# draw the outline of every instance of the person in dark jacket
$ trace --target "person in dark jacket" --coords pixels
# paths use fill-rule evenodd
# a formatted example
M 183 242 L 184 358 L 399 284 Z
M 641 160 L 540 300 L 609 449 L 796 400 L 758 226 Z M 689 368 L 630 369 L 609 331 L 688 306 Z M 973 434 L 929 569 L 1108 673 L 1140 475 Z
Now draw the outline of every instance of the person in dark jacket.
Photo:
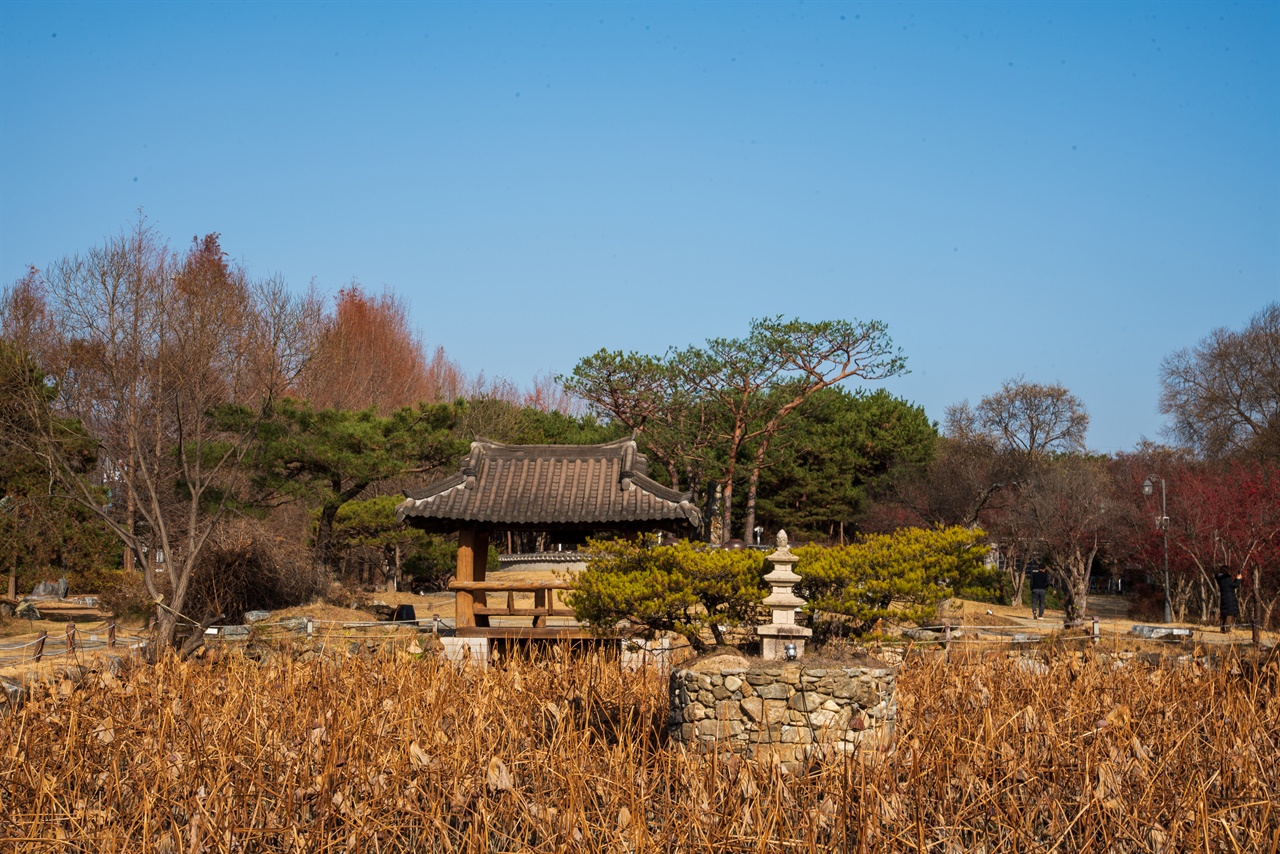
M 1239 615 L 1239 606 L 1236 591 L 1240 584 L 1242 574 L 1238 573 L 1233 577 L 1226 566 L 1220 566 L 1215 577 L 1220 591 L 1220 607 L 1221 629 L 1222 633 L 1229 633 L 1232 621 Z
M 1050 582 L 1048 571 L 1042 567 L 1038 567 L 1030 572 L 1031 606 L 1034 619 L 1042 619 L 1045 608 L 1045 600 Z

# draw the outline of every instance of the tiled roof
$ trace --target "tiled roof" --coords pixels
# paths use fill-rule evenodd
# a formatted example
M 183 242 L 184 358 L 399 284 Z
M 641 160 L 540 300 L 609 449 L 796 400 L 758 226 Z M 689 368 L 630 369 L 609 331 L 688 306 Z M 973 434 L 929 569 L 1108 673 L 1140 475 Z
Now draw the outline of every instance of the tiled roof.
M 648 461 L 638 450 L 632 438 L 596 445 L 508 445 L 480 440 L 473 443 L 460 472 L 409 494 L 397 509 L 397 517 L 416 526 L 436 530 L 457 529 L 459 522 L 528 529 L 576 527 L 606 529 L 615 527 L 688 530 L 701 524 L 700 514 L 688 495 L 658 484 L 647 476 Z

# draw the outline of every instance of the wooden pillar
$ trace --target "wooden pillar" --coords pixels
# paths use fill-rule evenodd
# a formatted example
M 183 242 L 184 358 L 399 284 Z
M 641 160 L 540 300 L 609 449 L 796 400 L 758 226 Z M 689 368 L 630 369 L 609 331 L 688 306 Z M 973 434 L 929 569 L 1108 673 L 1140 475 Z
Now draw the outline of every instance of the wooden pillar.
M 554 591 L 539 590 L 534 592 L 534 609 L 542 609 L 548 607 L 548 594 L 552 597 L 551 601 L 554 602 Z M 545 627 L 547 624 L 547 616 L 541 615 L 534 618 L 534 627 Z
M 456 568 L 456 580 L 460 582 L 484 581 L 488 552 L 489 534 L 487 530 L 471 528 L 460 530 L 458 536 L 458 548 Z M 488 615 L 475 615 L 474 610 L 477 595 L 471 591 L 457 590 L 455 596 L 455 618 L 457 627 L 489 626 Z M 478 593 L 481 603 L 486 603 L 485 594 Z

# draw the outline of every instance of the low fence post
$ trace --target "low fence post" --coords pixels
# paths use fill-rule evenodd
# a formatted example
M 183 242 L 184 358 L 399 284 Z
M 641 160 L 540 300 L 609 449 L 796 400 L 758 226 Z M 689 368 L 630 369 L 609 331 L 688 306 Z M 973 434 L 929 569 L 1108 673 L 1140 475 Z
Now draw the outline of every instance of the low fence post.
M 306 636 L 309 638 L 313 636 L 314 630 L 314 621 L 312 617 L 308 616 L 306 619 Z
M 1091 641 L 1096 644 L 1100 638 L 1100 625 L 1098 616 L 1094 616 L 1092 619 L 1092 632 Z
M 945 649 L 949 651 L 951 640 L 951 625 L 949 619 L 944 622 L 944 637 L 943 641 Z
M 74 622 L 68 622 L 66 630 L 66 646 L 68 655 L 76 651 L 76 627 Z
M 42 631 L 37 639 L 34 655 L 34 662 L 38 664 L 40 663 L 42 658 L 45 642 L 47 638 L 47 632 Z
M 111 622 L 107 628 L 107 647 L 110 649 L 115 647 L 116 643 L 116 632 L 117 628 L 115 623 Z

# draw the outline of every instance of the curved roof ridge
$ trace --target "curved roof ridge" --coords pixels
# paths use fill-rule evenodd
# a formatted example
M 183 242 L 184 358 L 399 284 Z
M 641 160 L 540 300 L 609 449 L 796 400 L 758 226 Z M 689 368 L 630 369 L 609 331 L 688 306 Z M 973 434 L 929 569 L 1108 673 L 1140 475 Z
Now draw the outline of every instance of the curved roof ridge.
M 515 445 L 477 439 L 460 462 L 459 471 L 417 490 L 406 491 L 406 500 L 397 507 L 397 518 L 433 530 L 456 529 L 466 523 L 535 529 L 541 526 L 596 528 L 616 527 L 697 529 L 702 519 L 689 494 L 660 484 L 648 476 L 648 458 L 639 452 L 634 435 L 592 445 Z

